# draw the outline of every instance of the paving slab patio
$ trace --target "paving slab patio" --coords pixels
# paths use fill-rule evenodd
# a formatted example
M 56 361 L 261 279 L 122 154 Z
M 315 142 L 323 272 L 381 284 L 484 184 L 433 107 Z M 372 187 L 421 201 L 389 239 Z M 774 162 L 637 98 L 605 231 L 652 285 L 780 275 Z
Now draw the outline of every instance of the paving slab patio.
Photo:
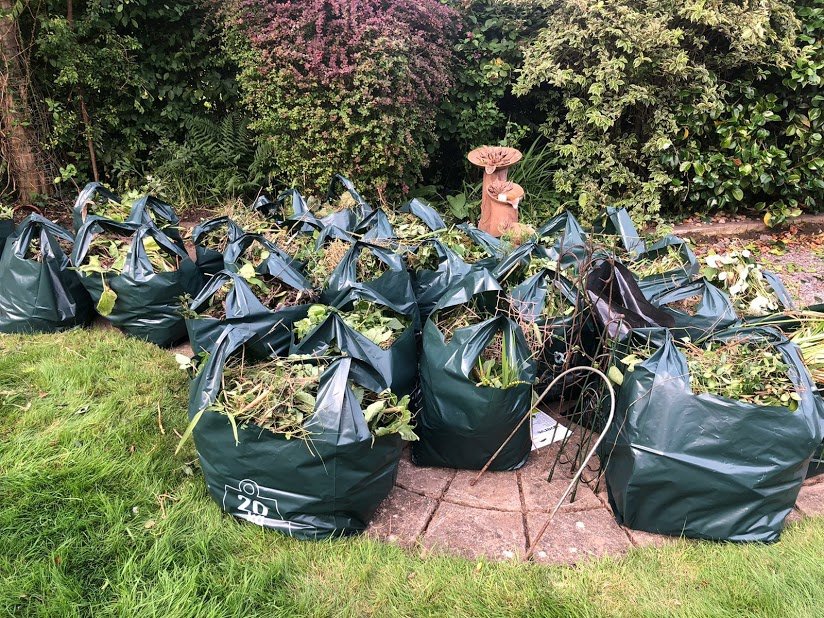
M 522 514 L 518 513 L 469 507 L 441 501 L 421 541 L 424 547 L 433 552 L 456 554 L 469 558 L 485 557 L 499 560 L 514 559 L 522 556 L 525 550 L 525 533 Z
M 623 553 L 632 547 L 631 540 L 606 509 L 600 507 L 584 511 L 558 511 L 546 532 L 537 544 L 533 557 L 535 561 L 545 563 L 564 563 L 573 564 L 592 558 Z M 548 514 L 540 513 L 527 513 L 527 524 L 530 540 L 536 536 L 548 519 Z
M 797 507 L 804 516 L 824 516 L 824 482 L 819 482 L 820 477 L 811 482 L 802 486 L 797 501 Z
M 496 560 L 523 560 L 530 545 L 566 489 L 574 473 L 571 461 L 575 453 L 575 441 L 569 441 L 561 454 L 557 443 L 533 452 L 526 465 L 519 470 L 510 472 L 486 472 L 474 486 L 478 471 L 417 467 L 412 463 L 409 449 L 405 449 L 400 464 L 395 488 L 376 513 L 368 530 L 369 535 L 423 554 L 446 553 L 473 559 L 481 557 Z M 595 467 L 578 486 L 573 501 L 566 500 L 537 546 L 531 559 L 536 562 L 571 564 L 606 555 L 621 555 L 632 547 L 661 546 L 676 541 L 673 537 L 633 530 L 617 524 L 610 508 L 603 478 L 598 485 L 599 476 Z M 789 524 L 811 516 L 824 516 L 824 475 L 806 480 L 799 495 L 797 505 L 788 518 Z M 553 480 L 546 480 L 554 464 Z

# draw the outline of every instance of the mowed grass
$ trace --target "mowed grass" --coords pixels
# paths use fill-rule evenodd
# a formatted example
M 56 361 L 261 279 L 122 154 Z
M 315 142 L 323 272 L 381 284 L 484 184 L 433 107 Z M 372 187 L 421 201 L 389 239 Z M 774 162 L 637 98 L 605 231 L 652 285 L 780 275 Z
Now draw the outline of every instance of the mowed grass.
M 177 436 L 186 426 L 187 377 L 177 366 L 171 353 L 107 330 L 38 336 L 0 336 L 0 616 L 240 616 L 710 616 L 821 616 L 824 605 L 824 521 L 817 519 L 790 526 L 779 544 L 739 546 L 679 541 L 659 549 L 639 549 L 622 558 L 602 559 L 574 568 L 429 557 L 364 538 L 312 543 L 294 541 L 222 515 L 207 495 L 191 443 L 176 457 Z

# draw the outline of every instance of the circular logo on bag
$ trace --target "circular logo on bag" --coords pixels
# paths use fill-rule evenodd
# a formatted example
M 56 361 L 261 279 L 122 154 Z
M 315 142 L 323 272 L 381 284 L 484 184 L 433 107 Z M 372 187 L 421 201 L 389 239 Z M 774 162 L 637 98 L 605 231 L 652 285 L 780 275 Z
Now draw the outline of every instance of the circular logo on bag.
M 240 492 L 248 496 L 257 497 L 260 492 L 259 487 L 257 483 L 251 480 L 246 479 L 240 482 L 238 488 Z

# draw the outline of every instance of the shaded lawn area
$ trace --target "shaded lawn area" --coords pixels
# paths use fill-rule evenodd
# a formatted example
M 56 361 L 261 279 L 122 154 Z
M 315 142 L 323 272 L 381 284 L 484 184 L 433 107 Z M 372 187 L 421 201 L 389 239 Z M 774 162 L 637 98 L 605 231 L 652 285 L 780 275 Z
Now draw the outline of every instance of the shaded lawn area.
M 474 562 L 452 557 L 425 557 L 364 538 L 312 543 L 298 542 L 224 516 L 208 497 L 190 442 L 177 457 L 173 453 L 186 421 L 187 378 L 168 351 L 125 338 L 116 332 L 95 330 L 43 336 L 0 336 L 0 615 L 19 616 L 495 616 L 528 615 L 551 616 L 820 616 L 824 602 L 824 519 L 811 519 L 789 526 L 781 542 L 770 546 L 718 544 L 678 541 L 661 548 L 635 549 L 622 559 L 602 559 L 574 568 L 515 563 Z M 158 420 L 158 402 L 162 411 L 163 435 Z

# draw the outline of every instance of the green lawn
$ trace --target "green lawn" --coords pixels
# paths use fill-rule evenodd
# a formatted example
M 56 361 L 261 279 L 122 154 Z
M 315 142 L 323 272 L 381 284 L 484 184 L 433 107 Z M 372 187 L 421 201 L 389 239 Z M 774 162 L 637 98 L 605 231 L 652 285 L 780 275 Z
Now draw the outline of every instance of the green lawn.
M 317 543 L 297 542 L 223 516 L 207 495 L 191 443 L 176 457 L 174 430 L 184 431 L 187 380 L 170 353 L 108 331 L 30 337 L 0 336 L 0 615 L 17 616 L 420 616 L 594 616 L 611 615 L 666 616 L 821 616 L 824 605 L 824 519 L 811 520 L 789 527 L 781 542 L 768 547 L 678 542 L 664 548 L 635 550 L 622 559 L 606 559 L 571 568 L 417 556 L 394 547 L 361 538 Z M 158 422 L 158 401 L 162 412 L 163 435 Z

